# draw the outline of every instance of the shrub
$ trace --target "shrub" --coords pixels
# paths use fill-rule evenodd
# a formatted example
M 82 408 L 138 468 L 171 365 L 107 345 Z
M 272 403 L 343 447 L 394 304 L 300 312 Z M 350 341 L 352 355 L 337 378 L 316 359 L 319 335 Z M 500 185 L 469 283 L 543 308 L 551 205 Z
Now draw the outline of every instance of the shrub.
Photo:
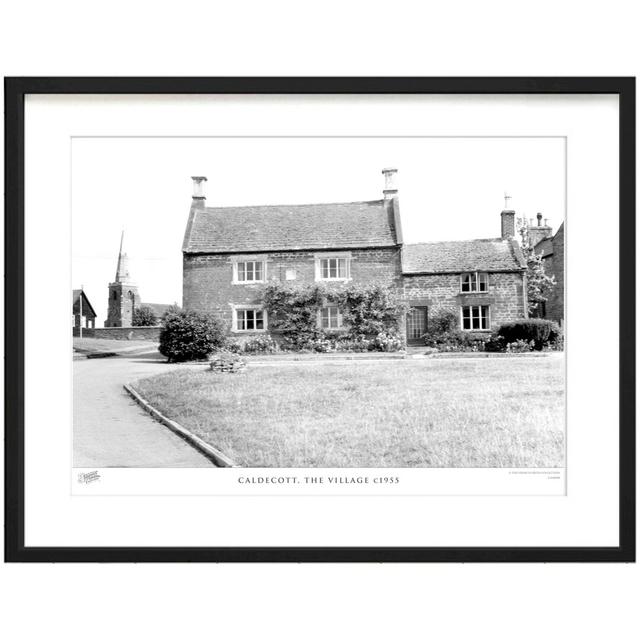
M 223 346 L 223 350 L 229 353 L 235 354 L 239 354 L 243 352 L 243 348 L 242 344 L 235 340 L 231 339 L 227 339 Z
M 152 308 L 148 306 L 143 305 L 134 309 L 132 321 L 132 326 L 154 326 L 158 324 L 158 320 Z
M 561 330 L 559 335 L 556 336 L 555 339 L 551 339 L 549 344 L 544 348 L 548 350 L 559 351 L 564 351 L 564 336 L 562 330 Z
M 265 335 L 256 336 L 251 338 L 244 343 L 244 352 L 249 354 L 264 353 L 274 353 L 277 349 L 277 344 L 269 334 L 263 334 Z
M 448 333 L 459 332 L 460 318 L 459 314 L 455 310 L 442 309 L 435 312 L 429 319 L 427 333 L 434 335 L 444 334 Z
M 215 316 L 193 312 L 180 311 L 166 314 L 163 320 L 163 326 L 160 333 L 160 343 L 159 350 L 161 354 L 167 357 L 170 362 L 175 362 L 204 359 L 216 350 L 223 347 L 225 342 L 225 327 Z
M 371 350 L 386 352 L 395 352 L 404 349 L 404 342 L 401 337 L 397 332 L 388 331 L 384 331 L 377 334 L 371 342 Z
M 425 339 L 425 346 L 445 352 L 461 352 L 468 351 L 475 352 L 484 350 L 484 345 L 487 339 L 483 336 L 469 333 L 459 330 L 448 333 L 433 335 L 426 334 Z
M 424 342 L 427 347 L 447 352 L 468 351 L 480 351 L 484 349 L 484 344 L 487 340 L 486 335 L 466 332 L 461 330 L 459 326 L 460 321 L 458 313 L 452 310 L 443 309 L 436 312 L 429 318 L 428 329 L 424 336 Z
M 359 335 L 355 336 L 344 336 L 336 340 L 336 351 L 355 352 L 365 352 L 371 350 L 372 341 L 363 335 Z
M 488 352 L 504 352 L 506 349 L 506 344 L 504 338 L 494 333 L 489 338 L 484 344 L 484 350 Z
M 519 320 L 501 325 L 497 331 L 498 335 L 502 337 L 507 344 L 516 342 L 520 340 L 528 342 L 533 342 L 533 349 L 540 350 L 557 341 L 562 334 L 560 327 L 555 322 L 543 319 L 532 318 Z
M 516 340 L 518 341 L 508 343 L 506 346 L 506 352 L 511 353 L 520 353 L 529 352 L 533 350 L 534 345 L 534 341 Z
M 310 350 L 319 353 L 327 353 L 335 350 L 335 340 L 330 337 L 326 336 L 319 336 L 313 340 L 309 342 L 308 347 Z

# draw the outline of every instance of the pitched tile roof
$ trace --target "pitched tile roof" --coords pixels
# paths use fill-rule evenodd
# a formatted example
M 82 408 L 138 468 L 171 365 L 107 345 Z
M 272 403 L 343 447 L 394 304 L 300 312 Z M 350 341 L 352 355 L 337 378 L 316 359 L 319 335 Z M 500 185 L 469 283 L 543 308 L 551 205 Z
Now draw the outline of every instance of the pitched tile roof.
M 525 262 L 519 246 L 515 240 L 505 240 L 498 238 L 464 241 L 436 242 L 404 245 L 402 253 L 402 268 L 404 274 L 437 273 L 456 273 L 468 271 L 519 271 L 525 267 Z
M 553 238 L 547 238 L 542 240 L 537 244 L 536 244 L 534 249 L 537 254 L 542 254 L 543 257 L 547 257 L 553 254 Z
M 392 201 L 378 200 L 364 202 L 292 205 L 227 207 L 219 208 L 192 206 L 183 244 L 183 252 L 188 253 L 215 253 L 310 249 L 333 249 L 392 246 L 398 244 L 399 231 L 396 226 Z
M 79 314 L 80 310 L 80 299 L 81 293 L 83 298 L 83 315 L 93 315 L 93 317 L 97 317 L 96 313 L 83 290 L 79 289 L 73 289 L 73 302 L 72 309 L 74 314 Z M 90 311 L 90 314 L 87 314 L 87 311 Z

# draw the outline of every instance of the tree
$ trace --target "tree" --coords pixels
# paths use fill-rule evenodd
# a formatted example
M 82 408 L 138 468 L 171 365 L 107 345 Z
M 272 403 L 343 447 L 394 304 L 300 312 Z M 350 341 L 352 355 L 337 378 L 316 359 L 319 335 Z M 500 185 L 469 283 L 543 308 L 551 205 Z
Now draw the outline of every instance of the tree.
M 525 219 L 518 219 L 518 230 L 521 240 L 521 245 L 527 268 L 527 287 L 528 309 L 530 315 L 535 315 L 540 312 L 541 304 L 547 301 L 549 296 L 556 284 L 555 277 L 546 274 L 544 262 L 541 253 L 536 253 L 535 249 L 532 245 L 528 231 L 528 227 Z
M 159 322 L 152 308 L 148 306 L 143 305 L 134 309 L 132 321 L 133 326 L 154 326 Z

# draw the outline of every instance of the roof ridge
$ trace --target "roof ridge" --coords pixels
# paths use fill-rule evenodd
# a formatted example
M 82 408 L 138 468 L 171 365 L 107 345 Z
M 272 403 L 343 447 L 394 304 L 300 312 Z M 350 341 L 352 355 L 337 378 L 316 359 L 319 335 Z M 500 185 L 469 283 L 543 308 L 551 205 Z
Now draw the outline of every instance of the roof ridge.
M 234 205 L 215 207 L 205 206 L 204 211 L 213 210 L 215 211 L 227 209 L 250 209 L 257 208 L 266 209 L 271 208 L 294 207 L 323 206 L 343 205 L 366 204 L 381 204 L 385 202 L 384 199 L 376 199 L 378 200 L 354 201 L 328 202 L 299 203 L 295 204 L 288 203 L 268 205 L 257 204 L 253 205 Z
M 474 242 L 504 242 L 508 240 L 503 238 L 475 238 L 477 239 L 455 240 L 442 240 L 425 242 L 413 243 L 405 243 L 404 247 L 405 246 L 419 246 L 439 244 L 465 243 Z

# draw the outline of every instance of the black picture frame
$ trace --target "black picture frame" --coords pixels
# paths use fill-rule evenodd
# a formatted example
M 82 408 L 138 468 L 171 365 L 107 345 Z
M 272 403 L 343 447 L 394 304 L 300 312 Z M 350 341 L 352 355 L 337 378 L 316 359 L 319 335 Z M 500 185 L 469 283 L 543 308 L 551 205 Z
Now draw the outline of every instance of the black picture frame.
M 635 562 L 635 135 L 635 78 L 627 77 L 214 77 L 5 77 L 5 477 L 5 561 L 10 562 Z M 620 241 L 619 462 L 619 545 L 614 547 L 215 547 L 162 548 L 158 547 L 26 547 L 24 537 L 25 496 L 24 475 L 24 299 L 24 174 L 25 140 L 24 103 L 26 94 L 229 94 L 617 94 L 619 101 L 620 220 Z

